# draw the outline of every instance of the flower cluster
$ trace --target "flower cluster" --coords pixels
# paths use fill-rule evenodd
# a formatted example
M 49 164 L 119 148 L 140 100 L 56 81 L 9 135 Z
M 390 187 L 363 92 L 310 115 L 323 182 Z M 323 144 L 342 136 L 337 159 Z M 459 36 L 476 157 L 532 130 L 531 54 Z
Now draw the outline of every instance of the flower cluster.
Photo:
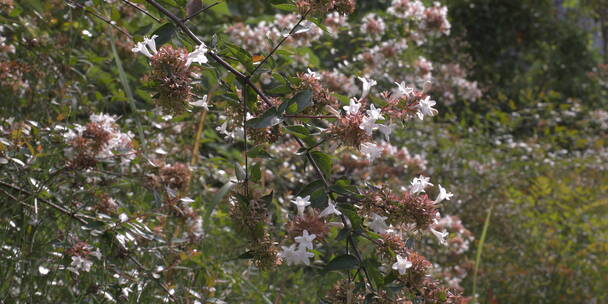
M 326 13 L 332 10 L 336 10 L 338 12 L 342 14 L 351 14 L 355 11 L 356 7 L 356 0 L 297 0 L 296 5 L 302 14 L 308 11 L 323 13 Z
M 226 32 L 230 37 L 232 41 L 253 54 L 266 54 L 275 46 L 270 42 L 278 43 L 279 40 L 286 36 L 298 21 L 300 17 L 295 14 L 285 14 L 287 15 L 276 14 L 273 22 L 269 23 L 264 20 L 252 27 L 243 23 L 237 23 L 226 28 Z M 306 47 L 310 46 L 312 42 L 318 39 L 322 34 L 322 30 L 312 22 L 304 21 L 300 26 L 301 28 L 288 37 L 283 45 L 294 47 Z
M 66 254 L 71 257 L 71 264 L 67 269 L 73 272 L 78 275 L 80 271 L 89 272 L 94 262 L 89 257 L 95 257 L 99 260 L 101 259 L 102 255 L 98 247 L 94 252 L 93 247 L 82 241 L 78 241 L 70 248 L 66 250 Z
M 316 209 L 310 207 L 306 213 L 307 207 L 311 205 L 310 196 L 302 197 L 297 196 L 292 202 L 296 207 L 298 215 L 293 218 L 287 226 L 288 235 L 296 242 L 289 246 L 282 246 L 282 250 L 279 255 L 288 265 L 300 265 L 298 264 L 310 265 L 310 258 L 314 258 L 314 253 L 308 251 L 314 249 L 313 240 L 321 241 L 324 240 L 326 235 L 329 231 L 329 226 L 333 223 L 328 223 L 326 220 L 327 217 L 334 215 L 338 216 L 342 214 L 332 202 L 328 202 L 327 207 L 319 213 Z
M 130 132 L 126 133 L 122 133 L 117 125 L 115 117 L 105 114 L 91 114 L 90 121 L 86 126 L 76 125 L 74 129 L 69 131 L 64 134 L 64 139 L 68 146 L 65 150 L 65 154 L 68 159 L 68 167 L 76 169 L 84 169 L 93 167 L 99 162 L 105 162 L 109 163 L 119 159 L 123 163 L 128 163 L 137 156 L 132 143 L 133 136 Z
M 209 62 L 206 56 L 208 49 L 204 43 L 196 47 L 191 53 L 182 48 L 176 49 L 170 45 L 164 46 L 157 50 L 156 42 L 157 34 L 150 38 L 144 37 L 143 42 L 138 42 L 132 50 L 135 53 L 141 53 L 150 59 L 151 70 L 147 78 L 151 83 L 152 87 L 159 90 L 155 97 L 161 107 L 173 113 L 182 113 L 189 107 L 191 98 L 192 83 L 191 74 L 191 64 L 196 63 L 203 64 Z

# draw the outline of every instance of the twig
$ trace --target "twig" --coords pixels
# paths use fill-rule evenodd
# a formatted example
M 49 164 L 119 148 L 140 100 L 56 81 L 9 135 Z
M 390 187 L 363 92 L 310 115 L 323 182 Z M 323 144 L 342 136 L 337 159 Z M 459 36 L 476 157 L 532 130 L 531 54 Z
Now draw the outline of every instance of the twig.
M 172 20 L 179 28 L 183 30 L 186 35 L 199 45 L 204 44 L 177 16 L 169 11 L 160 4 L 154 0 L 145 0 L 150 4 L 156 8 L 162 13 Z M 237 70 L 224 60 L 212 51 L 210 50 L 206 53 L 218 63 L 227 69 L 241 80 L 246 78 L 246 76 Z
M 216 2 L 206 7 L 202 8 L 183 19 L 180 21 L 185 22 L 186 22 L 191 19 L 211 8 L 219 4 L 220 4 L 220 2 Z
M 306 18 L 309 13 L 310 13 L 310 9 L 308 9 L 301 17 L 299 21 L 295 24 L 288 34 L 284 36 L 280 42 L 276 45 L 275 46 L 267 56 L 263 59 L 261 63 L 257 65 L 251 74 L 252 75 L 254 75 L 257 70 L 271 57 L 286 40 L 288 38 L 292 35 L 299 26 Z
M 35 209 L 35 207 L 28 204 L 16 198 L 16 197 L 9 193 L 4 190 L 0 189 L 0 192 L 7 196 L 16 202 L 17 202 L 24 206 L 28 207 L 32 209 Z
M 118 26 L 110 20 L 93 11 L 79 3 L 69 0 L 65 0 L 66 2 L 75 6 L 76 6 L 81 9 L 86 13 L 90 14 L 95 17 L 99 19 L 113 27 L 131 39 L 132 39 L 132 36 L 124 29 Z
M 61 212 L 73 218 L 86 225 L 88 222 L 83 218 L 91 218 L 85 215 L 73 212 L 45 199 L 38 196 L 34 194 L 29 191 L 3 181 L 0 181 L 0 185 L 37 198 L 44 203 Z
M 161 20 L 153 15 L 149 12 L 146 10 L 127 0 L 123 0 L 121 1 L 127 4 L 145 14 L 153 19 L 158 23 L 161 23 Z
M 243 107 L 243 118 L 242 122 L 243 126 L 244 153 L 245 161 L 245 181 L 244 179 L 245 187 L 245 196 L 249 201 L 249 191 L 248 184 L 249 180 L 248 157 L 247 126 L 246 124 L 247 120 L 247 114 L 248 110 L 247 103 L 247 97 L 248 87 L 245 79 L 244 78 L 242 83 Z

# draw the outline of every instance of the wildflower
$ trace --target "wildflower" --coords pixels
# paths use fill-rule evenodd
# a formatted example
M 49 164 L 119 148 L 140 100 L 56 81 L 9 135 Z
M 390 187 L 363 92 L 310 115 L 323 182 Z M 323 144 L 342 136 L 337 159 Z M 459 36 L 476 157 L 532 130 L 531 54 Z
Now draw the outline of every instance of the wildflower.
M 368 136 L 371 136 L 374 130 L 376 130 L 378 127 L 379 126 L 375 123 L 376 121 L 377 120 L 373 118 L 368 116 L 364 116 L 360 125 L 360 129 L 364 130 Z
M 311 204 L 310 201 L 310 195 L 307 196 L 303 198 L 298 196 L 295 200 L 291 200 L 293 201 L 291 202 L 297 206 L 298 214 L 301 218 L 303 216 L 305 208 Z
M 414 90 L 414 89 L 410 87 L 406 87 L 405 81 L 400 83 L 395 82 L 395 85 L 396 83 L 398 87 L 396 92 L 395 94 L 395 98 L 400 98 L 404 96 L 409 97 L 413 94 Z
M 431 107 L 437 103 L 433 100 L 430 100 L 430 96 L 427 96 L 427 97 L 419 102 L 418 106 L 418 110 L 417 114 L 419 119 L 422 121 L 425 115 L 429 116 L 433 116 L 437 114 L 439 112 L 435 109 Z
M 301 245 L 296 252 L 295 250 L 295 260 L 297 264 L 301 264 L 310 265 L 310 258 L 314 257 L 314 253 L 308 252 L 305 247 L 304 249 Z
M 376 144 L 370 143 L 365 143 L 361 145 L 361 152 L 366 155 L 366 156 L 370 162 L 372 162 L 381 155 L 382 150 L 381 147 L 377 146 Z
M 319 215 L 318 211 L 313 208 L 308 209 L 304 216 L 298 216 L 294 218 L 288 223 L 287 228 L 288 235 L 293 238 L 297 237 L 302 235 L 304 230 L 306 230 L 310 233 L 316 235 L 316 240 L 323 240 L 329 231 L 329 225 L 331 224 L 325 222 Z
M 70 265 L 70 270 L 71 270 L 77 274 L 79 273 L 79 271 L 89 272 L 93 264 L 93 262 L 83 257 L 79 256 L 72 256 L 72 261 Z
M 429 229 L 442 245 L 447 246 L 448 244 L 446 239 L 445 239 L 448 235 L 449 233 L 446 231 L 440 232 L 431 228 Z
M 347 114 L 351 115 L 356 114 L 358 113 L 361 106 L 361 104 L 357 102 L 355 98 L 351 98 L 349 106 L 344 106 L 343 108 L 346 112 Z
M 329 202 L 327 207 L 320 213 L 320 217 L 323 217 L 328 216 L 332 214 L 338 215 L 338 216 L 342 214 L 336 207 L 334 203 Z
M 360 98 L 360 100 L 362 100 L 366 98 L 369 93 L 371 89 L 371 87 L 375 86 L 378 83 L 374 80 L 368 80 L 367 78 L 359 77 L 358 78 L 362 83 L 363 85 L 362 94 Z
M 284 260 L 285 261 L 287 265 L 297 264 L 296 253 L 296 244 L 292 244 L 292 245 L 288 247 L 286 246 L 281 246 L 282 250 L 279 254 L 280 258 Z
M 436 204 L 437 204 L 444 200 L 450 200 L 453 195 L 451 192 L 447 192 L 445 188 L 444 188 L 440 185 L 438 185 L 439 187 L 440 192 L 434 202 Z
M 376 109 L 374 104 L 373 103 L 370 107 L 370 109 L 366 111 L 367 115 L 372 119 L 377 120 L 381 120 L 385 118 L 381 115 L 381 109 Z
M 433 186 L 433 184 L 429 182 L 430 178 L 420 175 L 420 176 L 413 179 L 411 183 L 412 186 L 410 191 L 414 194 L 417 194 L 425 191 L 424 189 L 429 186 Z
M 220 126 L 215 128 L 218 133 L 226 135 L 226 136 L 230 134 L 231 133 L 227 131 L 227 121 L 226 121 Z
M 190 106 L 199 107 L 203 108 L 206 112 L 207 111 L 209 110 L 207 101 L 208 97 L 207 95 L 204 95 L 202 99 L 194 102 L 189 102 Z
M 408 257 L 405 258 L 399 255 L 397 255 L 397 262 L 392 265 L 392 269 L 398 271 L 400 275 L 404 275 L 408 269 L 412 267 L 412 263 L 406 258 Z
M 303 247 L 307 249 L 313 249 L 313 245 L 312 241 L 316 238 L 316 234 L 310 234 L 309 235 L 308 230 L 304 230 L 302 236 L 295 237 L 294 240 L 298 243 L 300 247 Z
M 377 126 L 380 132 L 384 135 L 386 140 L 389 141 L 390 136 L 397 126 L 394 124 L 385 125 L 381 124 L 378 124 Z
M 150 38 L 144 37 L 144 39 L 143 43 L 147 45 L 149 47 L 153 54 L 156 54 L 157 52 L 156 44 L 155 39 L 159 36 L 155 35 L 154 35 Z
M 321 79 L 321 75 L 320 77 L 319 73 L 313 71 L 309 68 L 308 70 L 307 68 L 307 73 L 305 75 L 309 77 L 311 77 L 317 80 L 320 80 Z
M 385 221 L 388 218 L 379 215 L 375 213 L 372 213 L 372 220 L 368 225 L 368 227 L 377 233 L 384 234 L 388 228 L 388 226 Z
M 207 47 L 204 43 L 200 43 L 194 51 L 188 54 L 186 62 L 186 66 L 190 66 L 193 62 L 196 63 L 203 64 L 208 62 L 208 60 L 205 54 L 209 51 Z
M 150 38 L 144 37 L 144 41 L 142 42 L 138 42 L 134 48 L 131 50 L 135 53 L 139 52 L 143 54 L 147 57 L 150 58 L 157 53 L 156 45 L 155 40 L 158 36 L 154 35 Z
M 287 265 L 296 265 L 301 264 L 310 265 L 309 258 L 314 257 L 314 254 L 310 252 L 307 252 L 305 248 L 300 247 L 296 250 L 296 244 L 292 244 L 290 247 L 282 246 L 282 250 L 278 255 L 285 261 Z

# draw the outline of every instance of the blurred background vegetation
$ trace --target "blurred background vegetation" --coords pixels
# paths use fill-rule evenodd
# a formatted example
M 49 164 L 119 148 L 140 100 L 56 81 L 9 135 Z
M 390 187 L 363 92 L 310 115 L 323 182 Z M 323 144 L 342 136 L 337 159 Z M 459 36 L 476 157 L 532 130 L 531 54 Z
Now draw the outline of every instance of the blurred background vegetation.
M 494 0 L 444 0 L 448 4 L 452 35 L 433 44 L 428 56 L 433 60 L 454 59 L 469 69 L 469 79 L 477 81 L 484 95 L 479 101 L 458 100 L 448 107 L 438 98 L 439 115 L 433 124 L 418 124 L 398 135 L 397 140 L 413 152 L 426 154 L 431 176 L 456 194 L 458 204 L 446 207 L 448 212 L 459 216 L 477 238 L 468 258 L 475 260 L 484 225 L 488 223 L 475 288 L 481 303 L 606 303 L 608 299 L 608 121 L 608 54 L 606 48 L 608 37 L 608 1 Z M 9 11 L 0 0 L 0 19 L 7 42 L 20 44 L 14 60 L 4 62 L 2 73 L 9 73 L 12 66 L 28 65 L 21 78 L 30 84 L 24 95 L 21 84 L 0 79 L 0 109 L 9 116 L 53 123 L 75 121 L 94 109 L 125 116 L 131 115 L 126 91 L 119 81 L 119 71 L 114 63 L 107 24 L 86 18 L 82 11 L 72 9 L 62 1 L 15 0 Z M 247 270 L 229 258 L 238 256 L 240 240 L 215 227 L 201 246 L 203 255 L 190 257 L 193 263 L 204 264 L 205 274 L 197 278 L 202 284 L 214 285 L 210 280 L 231 280 L 232 303 L 268 302 L 264 295 L 270 285 L 280 287 L 281 303 L 309 303 L 318 289 L 327 289 L 327 281 L 308 281 L 304 270 L 259 275 L 255 281 L 248 281 L 247 276 L 226 278 L 222 274 L 228 267 L 232 273 Z M 218 28 L 207 25 L 239 21 L 256 22 L 248 16 L 268 16 L 277 12 L 270 4 L 277 1 L 228 0 L 205 15 L 205 22 L 191 22 L 201 36 L 212 34 Z M 104 12 L 138 39 L 156 26 L 143 16 L 124 16 L 138 12 L 112 11 Z M 146 67 L 130 54 L 130 43 L 114 37 L 130 83 L 135 84 L 142 76 Z M 357 15 L 386 8 L 390 1 L 359 1 Z M 134 90 L 138 109 L 152 109 L 150 93 L 137 86 Z M 201 152 L 223 150 L 215 133 L 207 131 Z M 220 227 L 228 225 L 227 210 L 218 210 L 206 225 Z M 471 274 L 465 281 L 465 294 L 472 295 L 474 282 Z M 219 161 L 206 167 L 210 176 L 223 163 Z M 213 202 L 213 193 L 202 188 L 199 194 Z M 1 173 L 16 182 L 21 180 L 18 173 Z M 194 130 L 180 132 L 180 138 L 192 138 Z M 93 24 L 92 35 L 81 34 Z M 228 244 L 237 244 L 233 252 L 227 252 Z M 426 135 L 423 143 L 413 133 Z M 6 291 L 8 282 L 3 282 L 0 291 Z

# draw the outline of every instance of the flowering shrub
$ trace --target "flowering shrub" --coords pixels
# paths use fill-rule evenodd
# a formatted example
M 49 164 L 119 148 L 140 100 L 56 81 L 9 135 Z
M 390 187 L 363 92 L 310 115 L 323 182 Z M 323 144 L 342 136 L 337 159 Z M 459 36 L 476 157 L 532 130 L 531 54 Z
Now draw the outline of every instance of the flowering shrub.
M 380 9 L 357 10 L 370 4 L 347 0 L 304 0 L 267 3 L 252 1 L 237 8 L 228 3 L 176 0 L 114 1 L 0 1 L 3 24 L 0 28 L 0 86 L 3 92 L 0 128 L 1 266 L 0 296 L 8 303 L 52 302 L 303 303 L 465 303 L 472 299 L 464 288 L 473 266 L 467 255 L 476 238 L 461 219 L 475 212 L 456 215 L 462 200 L 476 184 L 462 176 L 449 180 L 438 175 L 454 160 L 431 149 L 432 136 L 451 139 L 442 126 L 433 127 L 433 119 L 458 101 L 474 104 L 483 95 L 462 62 L 435 61 L 434 43 L 451 38 L 447 7 L 438 2 L 411 0 L 386 1 Z M 543 148 L 499 137 L 510 150 Z M 580 109 L 574 107 L 544 114 L 575 118 Z M 597 109 L 592 116 L 599 129 L 605 129 L 605 111 Z M 493 164 L 472 162 L 467 164 L 483 174 Z M 264 12 L 249 16 L 243 12 L 252 7 Z

